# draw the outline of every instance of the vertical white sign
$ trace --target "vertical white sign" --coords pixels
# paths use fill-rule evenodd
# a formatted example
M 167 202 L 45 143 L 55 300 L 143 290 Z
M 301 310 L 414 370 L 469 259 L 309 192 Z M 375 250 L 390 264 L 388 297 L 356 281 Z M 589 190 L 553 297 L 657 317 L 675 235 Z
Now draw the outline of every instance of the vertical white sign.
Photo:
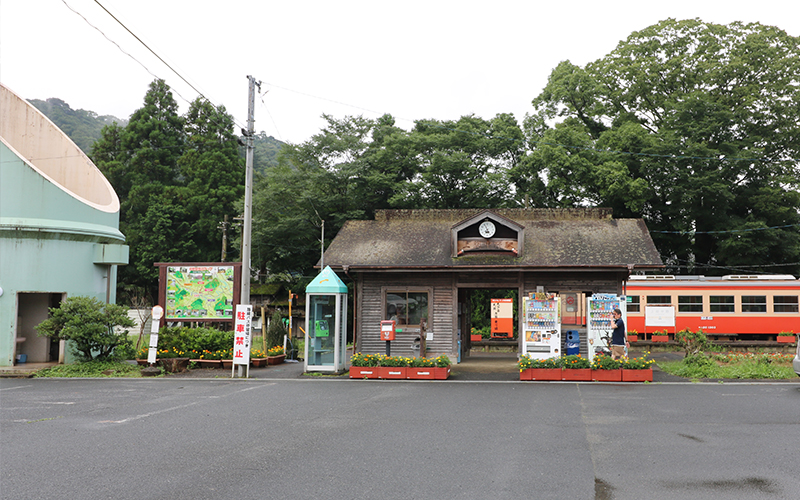
M 252 309 L 252 306 L 240 304 L 236 306 L 234 330 L 233 364 L 245 365 L 249 365 L 250 361 Z

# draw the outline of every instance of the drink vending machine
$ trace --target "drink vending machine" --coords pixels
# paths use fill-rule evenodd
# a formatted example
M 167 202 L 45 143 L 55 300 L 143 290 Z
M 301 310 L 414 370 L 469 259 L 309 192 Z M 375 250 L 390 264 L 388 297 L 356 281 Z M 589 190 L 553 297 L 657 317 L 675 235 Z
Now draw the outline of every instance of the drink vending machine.
M 527 354 L 536 359 L 544 359 L 561 356 L 561 321 L 559 297 L 555 294 L 533 293 L 523 298 L 524 318 L 523 326 L 524 330 L 523 355 Z
M 622 318 L 625 322 L 627 327 L 626 304 L 626 297 L 609 294 L 595 294 L 587 298 L 587 308 L 588 314 L 587 327 L 588 351 L 589 359 L 592 360 L 596 352 L 605 347 L 610 347 L 611 335 L 614 328 L 613 317 L 612 313 L 615 308 L 619 308 L 622 314 Z

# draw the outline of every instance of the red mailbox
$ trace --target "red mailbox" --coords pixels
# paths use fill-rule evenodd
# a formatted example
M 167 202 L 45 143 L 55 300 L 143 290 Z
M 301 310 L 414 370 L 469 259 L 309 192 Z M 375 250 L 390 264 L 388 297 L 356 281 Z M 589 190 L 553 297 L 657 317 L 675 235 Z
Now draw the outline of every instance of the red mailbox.
M 395 340 L 395 320 L 385 320 L 381 322 L 381 340 L 386 341 L 391 341 Z

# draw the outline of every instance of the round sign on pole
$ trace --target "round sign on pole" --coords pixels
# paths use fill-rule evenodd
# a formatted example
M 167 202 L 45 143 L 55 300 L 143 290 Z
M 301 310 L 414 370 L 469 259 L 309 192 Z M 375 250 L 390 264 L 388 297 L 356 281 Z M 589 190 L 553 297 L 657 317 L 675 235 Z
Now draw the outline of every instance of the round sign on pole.
M 164 309 L 159 305 L 157 305 L 152 308 L 152 316 L 153 320 L 159 320 L 163 317 Z

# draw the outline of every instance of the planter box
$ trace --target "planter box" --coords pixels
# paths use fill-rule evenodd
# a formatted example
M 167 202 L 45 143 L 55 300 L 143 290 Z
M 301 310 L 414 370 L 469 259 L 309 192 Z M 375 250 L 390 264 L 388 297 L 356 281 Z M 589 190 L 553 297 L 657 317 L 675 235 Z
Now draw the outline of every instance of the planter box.
M 251 358 L 251 365 L 256 368 L 259 368 L 267 366 L 268 358 Z
M 360 378 L 375 379 L 379 378 L 379 367 L 355 367 L 351 366 L 349 373 L 351 378 Z
M 525 370 L 520 370 L 520 376 L 519 380 L 522 381 L 531 381 L 532 379 L 532 369 L 523 369 Z
M 609 382 L 618 382 L 622 381 L 622 369 L 605 370 L 601 369 L 599 370 L 592 370 L 592 380 L 596 381 Z
M 667 335 L 653 335 L 651 338 L 652 342 L 668 342 L 669 340 L 669 336 Z
M 647 369 L 621 369 L 623 382 L 652 382 L 653 378 L 653 372 L 651 367 Z
M 482 335 L 478 334 L 479 335 L 472 335 L 471 333 L 470 338 L 471 342 L 478 342 L 482 340 Z
M 407 379 L 435 380 L 435 367 L 407 367 Z
M 281 354 L 283 355 L 275 356 L 269 356 L 266 358 L 269 365 L 274 365 L 283 363 L 285 359 L 285 354 Z
M 407 367 L 379 367 L 379 378 L 384 379 L 407 379 Z
M 777 338 L 777 342 L 782 343 L 794 343 L 796 337 L 794 336 L 778 336 Z
M 227 369 L 232 369 L 233 365 L 233 360 L 231 359 L 229 360 L 220 360 L 221 362 L 222 368 Z
M 551 368 L 547 369 L 541 368 L 537 368 L 533 369 L 530 369 L 531 373 L 531 380 L 546 381 L 555 381 L 562 380 L 562 369 L 558 368 Z
M 434 380 L 445 380 L 449 378 L 450 372 L 450 367 L 449 365 L 445 367 L 434 367 Z
M 592 381 L 592 372 L 591 368 L 587 368 L 583 369 L 577 368 L 579 369 L 561 369 L 561 380 L 570 381 Z
M 192 362 L 196 363 L 197 367 L 202 368 L 221 368 L 221 360 L 192 359 Z
M 630 342 L 637 342 L 638 340 L 638 335 L 628 335 L 626 339 Z

